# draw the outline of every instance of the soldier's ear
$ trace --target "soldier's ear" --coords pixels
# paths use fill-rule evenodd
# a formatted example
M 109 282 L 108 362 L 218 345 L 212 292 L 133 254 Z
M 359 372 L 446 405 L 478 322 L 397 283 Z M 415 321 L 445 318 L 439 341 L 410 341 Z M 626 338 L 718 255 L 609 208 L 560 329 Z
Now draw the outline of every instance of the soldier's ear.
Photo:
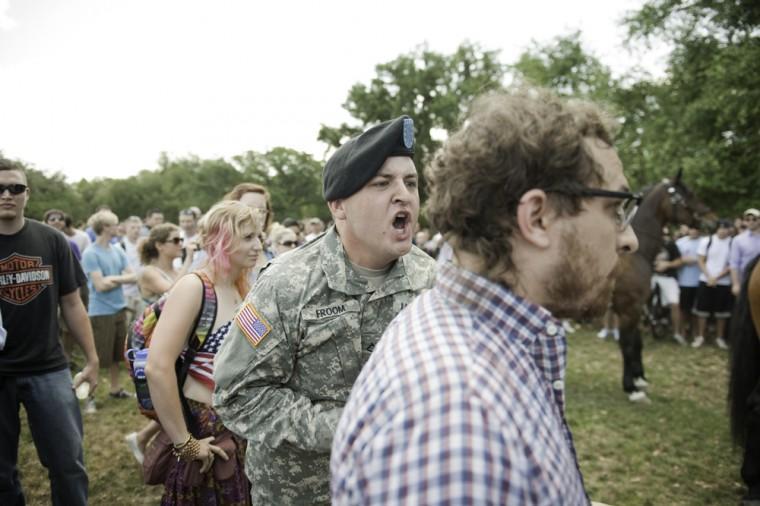
M 345 199 L 336 199 L 338 200 L 328 201 L 328 207 L 335 221 L 342 220 L 346 219 L 345 203 Z

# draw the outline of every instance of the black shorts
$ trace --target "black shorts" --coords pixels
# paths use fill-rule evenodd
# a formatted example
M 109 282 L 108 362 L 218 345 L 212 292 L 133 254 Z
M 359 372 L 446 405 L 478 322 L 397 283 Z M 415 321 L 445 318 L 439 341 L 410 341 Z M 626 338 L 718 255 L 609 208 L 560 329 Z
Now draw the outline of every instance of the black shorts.
M 697 292 L 695 307 L 693 312 L 698 316 L 706 318 L 713 314 L 715 318 L 722 319 L 726 319 L 730 317 L 733 304 L 733 297 L 730 285 L 717 285 L 709 288 L 704 282 L 700 282 Z
M 680 286 L 679 306 L 683 312 L 690 313 L 693 311 L 696 298 L 697 291 L 697 287 L 688 287 Z

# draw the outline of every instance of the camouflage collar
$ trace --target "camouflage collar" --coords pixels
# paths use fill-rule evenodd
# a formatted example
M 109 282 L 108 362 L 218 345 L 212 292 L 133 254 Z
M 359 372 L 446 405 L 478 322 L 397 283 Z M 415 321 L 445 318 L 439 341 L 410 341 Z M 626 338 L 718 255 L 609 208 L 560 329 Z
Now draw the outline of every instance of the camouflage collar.
M 350 295 L 361 295 L 367 293 L 368 289 L 366 281 L 357 275 L 350 265 L 334 225 L 327 230 L 320 245 L 321 267 L 327 279 L 329 287 L 333 290 Z M 388 273 L 384 283 L 371 297 L 373 299 L 413 288 L 407 275 L 407 269 L 410 253 L 397 260 Z

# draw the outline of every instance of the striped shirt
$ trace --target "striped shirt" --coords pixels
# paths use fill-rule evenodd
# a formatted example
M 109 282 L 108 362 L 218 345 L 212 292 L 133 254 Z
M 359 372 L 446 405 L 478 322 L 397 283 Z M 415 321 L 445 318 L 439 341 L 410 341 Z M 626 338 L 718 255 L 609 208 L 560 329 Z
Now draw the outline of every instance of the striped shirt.
M 336 432 L 331 454 L 331 484 L 333 504 L 520 504 L 571 505 L 588 504 L 570 432 L 564 417 L 564 381 L 566 361 L 566 341 L 562 324 L 545 309 L 526 301 L 502 286 L 450 264 L 440 265 L 435 287 L 419 297 L 392 322 L 355 383 Z

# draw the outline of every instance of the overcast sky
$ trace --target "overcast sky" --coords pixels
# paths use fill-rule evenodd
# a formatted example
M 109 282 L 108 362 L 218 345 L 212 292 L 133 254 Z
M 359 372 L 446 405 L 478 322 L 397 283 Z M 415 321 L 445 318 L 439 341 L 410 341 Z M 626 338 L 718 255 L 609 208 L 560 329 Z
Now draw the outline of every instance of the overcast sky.
M 155 169 L 160 151 L 166 151 L 171 157 L 195 154 L 204 158 L 230 157 L 248 150 L 265 151 L 278 145 L 306 151 L 321 159 L 325 146 L 315 140 L 321 123 L 335 125 L 351 119 L 341 106 L 352 83 L 370 81 L 376 64 L 389 61 L 425 42 L 431 50 L 449 53 L 466 40 L 501 52 L 502 62 L 511 63 L 534 41 L 543 42 L 581 29 L 583 43 L 618 74 L 640 64 L 657 75 L 664 65 L 664 54 L 631 55 L 622 47 L 625 31 L 619 24 L 623 14 L 642 5 L 640 0 L 418 1 L 412 0 L 354 1 L 153 0 L 0 0 L 0 152 L 45 171 L 62 171 L 70 181 L 100 177 L 126 177 L 144 169 Z

